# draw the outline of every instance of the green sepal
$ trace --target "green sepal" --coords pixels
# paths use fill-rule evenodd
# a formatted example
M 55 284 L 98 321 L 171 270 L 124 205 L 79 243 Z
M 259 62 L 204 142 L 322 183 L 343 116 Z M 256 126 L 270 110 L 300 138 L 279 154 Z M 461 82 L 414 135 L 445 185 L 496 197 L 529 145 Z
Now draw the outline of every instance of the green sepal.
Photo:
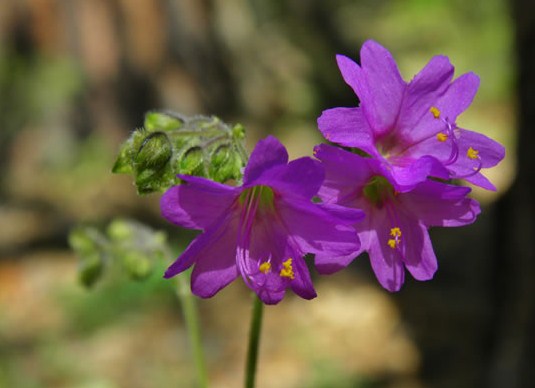
M 146 114 L 144 127 L 133 132 L 129 139 L 122 145 L 117 159 L 112 169 L 113 173 L 125 173 L 133 175 L 138 194 L 146 194 L 159 191 L 164 191 L 170 187 L 180 183 L 176 175 L 181 174 L 202 176 L 218 182 L 225 182 L 231 180 L 240 180 L 242 176 L 242 171 L 247 159 L 244 149 L 245 130 L 242 125 L 229 126 L 216 117 L 199 116 L 187 117 L 167 112 L 151 112 Z

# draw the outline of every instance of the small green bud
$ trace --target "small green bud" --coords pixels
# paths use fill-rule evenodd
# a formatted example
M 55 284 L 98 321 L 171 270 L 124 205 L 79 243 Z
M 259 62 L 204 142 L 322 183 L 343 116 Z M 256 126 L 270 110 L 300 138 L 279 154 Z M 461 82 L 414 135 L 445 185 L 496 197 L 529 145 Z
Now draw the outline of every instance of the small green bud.
M 179 162 L 179 170 L 182 174 L 193 175 L 204 175 L 203 157 L 203 153 L 200 147 L 196 146 L 191 148 L 186 151 L 182 157 Z
M 89 232 L 89 228 L 78 227 L 71 231 L 68 237 L 68 241 L 70 246 L 76 253 L 80 255 L 85 254 L 89 254 L 98 251 L 98 248 L 94 240 Z
M 187 117 L 168 112 L 148 112 L 145 118 L 144 128 L 134 132 L 121 148 L 112 172 L 133 174 L 138 193 L 143 194 L 159 191 L 163 191 L 178 183 L 176 174 L 183 174 L 203 176 L 221 183 L 231 179 L 240 179 L 247 157 L 244 148 L 245 129 L 240 123 L 231 127 L 216 117 L 199 116 Z
M 123 253 L 122 258 L 122 263 L 128 274 L 132 279 L 139 280 L 143 280 L 147 278 L 152 272 L 152 267 L 151 260 L 147 256 L 142 253 L 138 251 L 128 251 Z
M 116 219 L 111 222 L 107 229 L 107 233 L 111 240 L 120 242 L 125 240 L 132 239 L 133 235 L 133 232 L 131 227 L 127 221 L 120 219 Z
M 166 112 L 160 112 L 152 111 L 145 114 L 144 128 L 150 131 L 170 131 L 178 129 L 184 124 L 184 119 L 177 114 Z
M 170 161 L 173 153 L 170 142 L 166 134 L 162 132 L 152 132 L 144 139 L 134 158 L 134 166 L 136 177 L 135 181 L 139 192 L 142 193 L 150 192 L 159 190 L 162 182 L 168 179 L 167 174 Z
M 84 286 L 88 288 L 92 287 L 101 277 L 103 273 L 103 268 L 104 264 L 101 256 L 98 252 L 94 252 L 94 253 L 81 257 L 79 262 L 78 273 L 79 280 L 82 284 Z

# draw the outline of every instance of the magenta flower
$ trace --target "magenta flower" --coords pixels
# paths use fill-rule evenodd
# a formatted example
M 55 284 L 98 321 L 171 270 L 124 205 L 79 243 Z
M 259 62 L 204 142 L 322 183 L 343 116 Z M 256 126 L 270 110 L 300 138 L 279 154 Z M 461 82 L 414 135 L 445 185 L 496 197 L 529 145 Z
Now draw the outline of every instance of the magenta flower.
M 231 187 L 198 177 L 180 176 L 184 183 L 168 190 L 161 199 L 161 208 L 163 216 L 173 223 L 188 228 L 204 230 L 168 269 L 164 275 L 167 279 L 194 265 L 191 284 L 193 293 L 204 298 L 211 297 L 241 274 L 247 285 L 267 304 L 279 303 L 288 287 L 305 299 L 315 298 L 316 294 L 303 256 L 307 253 L 326 255 L 334 259 L 358 250 L 360 246 L 357 235 L 352 225 L 363 218 L 363 211 L 340 207 L 336 205 L 314 204 L 311 200 L 318 190 L 324 178 L 324 172 L 320 163 L 310 158 L 301 158 L 288 163 L 288 155 L 283 145 L 271 136 L 258 143 L 250 158 L 244 174 L 244 184 L 240 187 Z
M 479 78 L 473 73 L 464 74 L 452 82 L 454 69 L 446 56 L 435 56 L 408 84 L 403 80 L 392 56 L 385 48 L 373 41 L 366 41 L 360 52 L 361 65 L 342 55 L 337 56 L 338 66 L 346 83 L 354 90 L 360 100 L 360 106 L 356 108 L 335 108 L 324 111 L 318 121 L 319 128 L 327 140 L 346 146 L 357 148 L 382 161 L 384 171 L 389 170 L 394 180 L 408 189 L 430 176 L 446 179 L 463 178 L 472 183 L 487 189 L 496 189 L 481 173 L 481 169 L 495 166 L 505 155 L 504 147 L 484 135 L 457 127 L 456 119 L 471 104 L 479 85 Z
M 361 242 L 361 248 L 353 254 L 340 259 L 332 260 L 325 257 L 316 257 L 316 267 L 320 273 L 332 273 L 348 265 L 354 257 L 363 252 L 368 252 L 372 267 L 381 285 L 390 291 L 398 291 L 404 282 L 405 268 L 418 280 L 430 280 L 437 269 L 437 262 L 428 232 L 429 227 L 439 226 L 448 227 L 460 226 L 473 223 L 480 211 L 478 203 L 466 197 L 471 188 L 450 185 L 431 180 L 425 181 L 415 186 L 413 190 L 408 192 L 398 192 L 391 175 L 383 175 L 384 170 L 377 159 L 366 158 L 332 146 L 320 145 L 315 148 L 315 156 L 321 160 L 325 168 L 325 181 L 319 192 L 320 198 L 326 203 L 334 203 L 353 208 L 364 209 L 366 216 L 364 221 L 355 225 Z

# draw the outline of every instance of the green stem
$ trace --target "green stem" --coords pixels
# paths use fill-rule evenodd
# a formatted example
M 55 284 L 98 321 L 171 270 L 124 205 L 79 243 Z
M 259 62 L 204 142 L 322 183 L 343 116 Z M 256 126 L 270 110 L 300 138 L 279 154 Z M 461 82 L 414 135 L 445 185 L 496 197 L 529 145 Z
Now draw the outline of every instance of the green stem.
M 253 302 L 253 307 L 249 338 L 249 342 L 246 365 L 245 388 L 253 388 L 255 384 L 255 379 L 258 355 L 263 311 L 263 303 L 255 294 Z
M 178 282 L 177 294 L 182 306 L 182 309 L 191 346 L 196 369 L 197 373 L 198 385 L 201 388 L 206 388 L 208 385 L 205 360 L 202 345 L 199 322 L 197 310 L 193 296 L 190 291 L 189 283 L 188 279 L 189 273 L 187 272 L 176 277 Z

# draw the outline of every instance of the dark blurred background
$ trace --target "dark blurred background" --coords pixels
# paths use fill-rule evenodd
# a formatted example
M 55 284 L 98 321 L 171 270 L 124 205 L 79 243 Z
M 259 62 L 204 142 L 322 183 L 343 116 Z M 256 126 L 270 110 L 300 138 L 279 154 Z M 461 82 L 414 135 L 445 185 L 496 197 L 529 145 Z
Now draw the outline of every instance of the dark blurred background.
M 337 106 L 356 106 L 357 100 L 338 72 L 334 54 L 341 53 L 357 59 L 361 44 L 371 37 L 387 47 L 394 55 L 407 81 L 435 54 L 446 54 L 456 67 L 456 76 L 473 70 L 482 80 L 478 96 L 458 124 L 493 137 L 507 147 L 507 159 L 487 174 L 498 187 L 497 193 L 473 190 L 485 210 L 476 224 L 469 227 L 431 231 L 440 268 L 433 282 L 419 283 L 409 278 L 401 292 L 391 295 L 379 287 L 364 256 L 341 274 L 316 279 L 319 297 L 310 303 L 290 296 L 279 305 L 266 310 L 258 380 L 258 387 L 535 387 L 535 261 L 533 243 L 535 235 L 533 126 L 535 122 L 535 7 L 531 0 L 286 0 L 1 0 L 0 5 L 0 387 L 194 387 L 194 373 L 173 282 L 160 279 L 165 263 L 147 281 L 136 283 L 115 272 L 89 292 L 76 283 L 76 259 L 67 246 L 67 232 L 80 222 L 103 226 L 115 217 L 132 217 L 178 237 L 183 232 L 166 224 L 159 216 L 158 195 L 138 197 L 129 177 L 110 174 L 119 145 L 133 129 L 142 125 L 145 111 L 158 108 L 190 114 L 214 114 L 231 123 L 241 122 L 247 129 L 247 145 L 250 150 L 259 138 L 273 133 L 288 146 L 291 157 L 310 155 L 313 145 L 322 141 L 315 123 L 322 110 Z M 250 300 L 245 286 L 237 282 L 212 299 L 199 302 L 212 387 L 233 387 L 241 385 Z

